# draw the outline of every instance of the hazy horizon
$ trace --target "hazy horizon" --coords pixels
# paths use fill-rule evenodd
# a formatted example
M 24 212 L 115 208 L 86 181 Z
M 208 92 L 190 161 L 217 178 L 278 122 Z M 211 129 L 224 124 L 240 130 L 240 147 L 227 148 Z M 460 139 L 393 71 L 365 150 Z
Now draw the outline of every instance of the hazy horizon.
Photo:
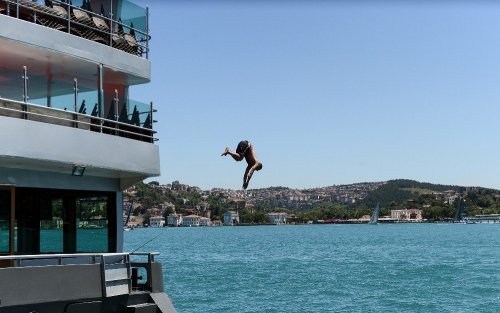
M 463 187 L 476 187 L 496 190 L 500 191 L 500 189 L 484 186 L 477 185 L 475 186 L 462 185 L 452 184 L 446 184 L 438 183 L 423 181 L 419 181 L 411 179 L 403 178 L 396 178 L 380 181 L 364 181 L 347 183 L 343 183 L 320 186 L 306 187 L 295 188 L 288 186 L 284 185 L 278 186 L 266 186 L 255 188 L 250 187 L 246 190 L 258 189 L 275 188 L 286 188 L 300 190 L 304 190 L 321 188 L 325 188 L 335 186 L 356 185 L 356 184 L 389 182 L 395 180 L 409 180 L 416 181 L 420 183 L 429 183 L 435 185 L 441 185 Z M 181 184 L 187 185 L 191 187 L 198 187 L 203 190 L 210 190 L 214 188 L 220 188 L 225 189 L 238 190 L 242 188 L 225 188 L 217 186 L 214 186 L 206 188 L 202 188 L 196 184 L 192 184 L 188 182 L 182 181 L 175 179 L 172 181 L 166 182 L 153 178 L 145 181 L 147 183 L 154 181 L 158 182 L 160 185 L 164 185 L 171 184 L 175 181 L 177 181 Z

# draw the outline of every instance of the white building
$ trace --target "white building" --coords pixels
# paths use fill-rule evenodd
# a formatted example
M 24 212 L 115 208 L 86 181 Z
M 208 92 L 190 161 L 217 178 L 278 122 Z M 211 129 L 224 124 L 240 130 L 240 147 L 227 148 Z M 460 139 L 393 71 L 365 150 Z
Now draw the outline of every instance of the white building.
M 445 203 L 446 205 L 446 203 L 450 205 L 454 205 L 453 204 L 458 197 L 459 199 L 459 196 L 455 195 L 451 195 L 446 197 L 445 198 L 444 204 Z
M 200 226 L 200 221 L 201 217 L 197 215 L 187 215 L 189 216 L 184 216 L 182 222 L 182 226 L 191 227 L 196 227 Z
M 285 224 L 287 223 L 288 215 L 287 213 L 281 212 L 274 212 L 266 214 L 269 223 L 272 224 L 278 225 Z
M 234 211 L 228 211 L 224 213 L 223 218 L 223 222 L 225 226 L 232 226 L 236 224 L 239 224 L 239 216 L 238 212 Z
M 200 220 L 200 226 L 212 226 L 212 224 L 210 218 L 206 217 L 201 217 Z
M 150 217 L 150 226 L 153 227 L 164 227 L 165 223 L 165 218 L 161 216 L 152 216 L 154 217 Z
M 173 213 L 175 214 L 169 214 L 167 218 L 167 225 L 171 227 L 176 227 L 181 225 L 183 221 L 183 219 L 182 215 Z
M 422 210 L 414 209 L 405 209 L 403 210 L 391 210 L 391 218 L 399 221 L 403 220 L 404 221 L 422 221 Z

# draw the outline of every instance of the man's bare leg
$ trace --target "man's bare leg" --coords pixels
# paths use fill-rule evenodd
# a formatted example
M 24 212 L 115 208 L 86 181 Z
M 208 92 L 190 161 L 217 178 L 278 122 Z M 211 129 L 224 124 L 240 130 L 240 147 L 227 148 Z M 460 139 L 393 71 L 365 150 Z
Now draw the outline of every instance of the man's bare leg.
M 248 166 L 245 173 L 244 182 L 243 188 L 246 189 L 254 172 L 254 171 L 258 171 L 262 169 L 262 163 L 257 162 L 257 163 L 252 166 Z
M 247 166 L 243 179 L 243 189 L 247 189 L 251 176 L 249 176 L 249 172 L 251 168 L 251 166 Z
M 248 179 L 249 181 L 252 176 L 254 172 L 254 171 L 258 171 L 262 169 L 262 164 L 258 162 L 257 163 L 253 165 L 250 169 L 248 173 L 248 177 L 249 177 Z

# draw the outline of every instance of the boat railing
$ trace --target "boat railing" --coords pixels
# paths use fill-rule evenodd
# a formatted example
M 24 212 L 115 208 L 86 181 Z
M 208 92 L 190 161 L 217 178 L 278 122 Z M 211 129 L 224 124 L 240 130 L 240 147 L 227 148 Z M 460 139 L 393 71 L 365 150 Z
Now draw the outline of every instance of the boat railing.
M 0 256 L 0 263 L 5 264 L 10 263 L 8 267 L 24 267 L 46 265 L 64 265 L 87 264 L 99 264 L 103 262 L 107 256 L 108 261 L 113 259 L 113 263 L 118 263 L 122 262 L 125 263 L 128 259 L 129 253 L 76 253 L 74 254 L 48 254 L 26 255 L 16 255 Z
M 37 1 L 23 0 L 0 0 L 0 13 L 35 23 L 97 42 L 147 59 L 149 55 L 149 41 L 152 37 L 148 34 L 149 22 L 149 10 L 146 6 L 143 17 L 146 25 L 144 30 L 134 27 L 133 22 L 129 25 L 121 21 L 121 18 L 114 18 L 112 5 L 113 1 L 109 2 L 110 11 L 106 13 L 102 4 L 99 13 L 94 12 L 95 8 L 91 8 L 90 1 L 83 1 L 81 6 L 73 5 L 71 1 L 57 0 L 45 0 L 43 4 Z
M 118 116 L 113 120 L 95 116 L 54 108 L 42 106 L 0 97 L 0 116 L 4 116 L 47 123 L 52 124 L 70 127 L 102 133 L 153 143 L 158 139 L 153 136 L 157 133 L 150 128 L 122 122 L 118 121 Z M 151 114 L 154 112 L 151 105 Z
M 99 266 L 101 274 L 101 280 L 103 297 L 106 297 L 129 293 L 135 290 L 150 291 L 155 288 L 153 285 L 154 265 L 161 266 L 155 263 L 155 256 L 160 253 L 77 253 L 75 254 L 52 254 L 30 255 L 18 255 L 0 256 L 0 271 L 3 268 L 19 268 L 49 266 L 95 265 Z
M 131 263 L 131 272 L 132 290 L 152 290 L 153 274 L 152 265 L 155 261 L 155 256 L 160 254 L 156 252 L 150 253 L 134 252 L 130 253 Z

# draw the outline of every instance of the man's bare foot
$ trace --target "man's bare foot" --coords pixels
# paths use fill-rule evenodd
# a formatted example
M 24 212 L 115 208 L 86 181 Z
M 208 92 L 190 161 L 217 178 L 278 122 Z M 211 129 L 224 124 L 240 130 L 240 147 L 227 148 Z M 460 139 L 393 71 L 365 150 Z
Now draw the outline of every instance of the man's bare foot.
M 221 155 L 222 156 L 226 156 L 229 152 L 230 151 L 229 147 L 226 147 L 224 151 Z

